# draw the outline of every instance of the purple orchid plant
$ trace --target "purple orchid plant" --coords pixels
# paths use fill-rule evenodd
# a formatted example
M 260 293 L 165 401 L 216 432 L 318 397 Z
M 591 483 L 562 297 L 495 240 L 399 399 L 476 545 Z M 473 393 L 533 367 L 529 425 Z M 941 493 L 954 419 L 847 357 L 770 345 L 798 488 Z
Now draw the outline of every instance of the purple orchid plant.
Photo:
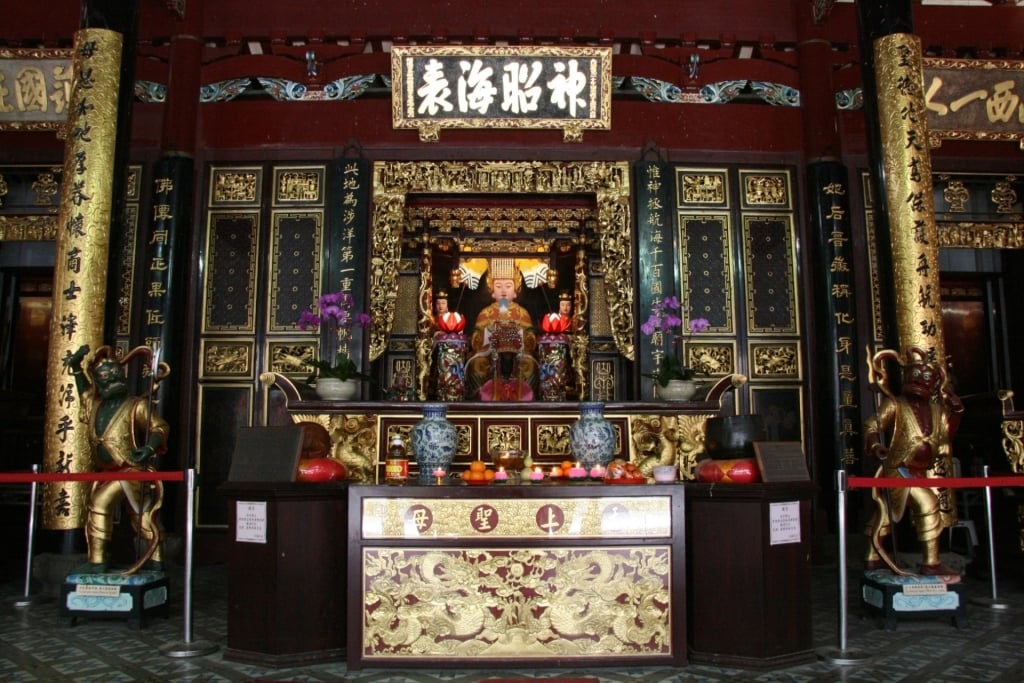
M 681 305 L 678 297 L 670 296 L 654 302 L 650 316 L 641 326 L 641 331 L 656 343 L 664 344 L 666 338 L 672 341 L 672 351 L 663 353 L 657 372 L 643 374 L 653 379 L 661 386 L 666 386 L 670 380 L 690 380 L 697 374 L 697 370 L 687 365 L 683 361 L 685 351 L 684 344 L 693 334 L 707 330 L 711 323 L 705 318 L 691 318 L 686 326 L 689 333 L 684 341 L 682 333 L 684 325 L 681 315 Z
M 352 328 L 357 325 L 362 328 L 368 328 L 372 323 L 372 315 L 354 312 L 354 299 L 348 291 L 341 291 L 321 295 L 312 309 L 303 311 L 297 322 L 298 327 L 304 331 L 310 330 L 317 331 L 323 326 L 336 331 L 338 339 L 338 351 L 333 363 L 321 360 L 315 360 L 310 363 L 316 371 L 307 379 L 307 383 L 314 383 L 317 377 L 344 379 L 369 379 L 357 367 L 347 351 Z

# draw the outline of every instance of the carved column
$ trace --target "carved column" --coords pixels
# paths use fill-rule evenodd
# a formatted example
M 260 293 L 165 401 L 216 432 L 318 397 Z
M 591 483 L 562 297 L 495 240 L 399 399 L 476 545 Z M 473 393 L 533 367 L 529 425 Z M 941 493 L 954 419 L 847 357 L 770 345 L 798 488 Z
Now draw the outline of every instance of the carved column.
M 83 343 L 95 350 L 104 344 L 104 320 L 113 224 L 120 224 L 123 205 L 126 139 L 131 127 L 127 121 L 130 106 L 124 103 L 123 68 L 125 44 L 133 41 L 136 3 L 86 2 L 83 8 L 83 27 L 74 35 L 73 72 L 55 252 L 54 287 L 45 409 L 43 470 L 49 472 L 86 472 L 92 470 L 88 426 L 67 361 Z M 82 527 L 89 488 L 85 483 L 57 482 L 44 485 L 41 520 L 45 529 L 70 530 Z

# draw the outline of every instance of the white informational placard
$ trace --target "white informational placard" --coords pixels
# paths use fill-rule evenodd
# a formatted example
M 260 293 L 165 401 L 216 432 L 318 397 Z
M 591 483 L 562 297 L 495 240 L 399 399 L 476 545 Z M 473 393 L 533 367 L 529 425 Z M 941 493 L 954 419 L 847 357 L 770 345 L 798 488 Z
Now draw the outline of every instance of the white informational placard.
M 801 542 L 800 505 L 799 501 L 781 502 L 770 503 L 770 545 L 797 543 Z
M 267 501 L 236 501 L 236 542 L 267 543 Z

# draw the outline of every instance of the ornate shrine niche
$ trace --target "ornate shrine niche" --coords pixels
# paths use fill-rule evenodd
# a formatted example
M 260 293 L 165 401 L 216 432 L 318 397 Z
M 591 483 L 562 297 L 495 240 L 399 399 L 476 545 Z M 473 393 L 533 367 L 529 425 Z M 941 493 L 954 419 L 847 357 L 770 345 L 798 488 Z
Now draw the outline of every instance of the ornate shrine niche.
M 514 259 L 517 269 L 527 265 L 521 303 L 536 322 L 547 312 L 557 312 L 559 294 L 568 293 L 573 306 L 572 355 L 579 395 L 585 395 L 589 341 L 589 272 L 598 264 L 605 281 L 613 341 L 621 355 L 633 361 L 633 291 L 629 175 L 628 162 L 377 162 L 374 166 L 374 200 L 370 291 L 374 322 L 370 344 L 370 360 L 376 360 L 386 351 L 394 324 L 400 259 L 416 259 L 420 264 L 416 353 L 417 366 L 416 391 L 421 400 L 427 398 L 435 294 L 443 289 L 449 294 L 449 309 L 463 313 L 471 330 L 477 314 L 491 302 L 488 286 L 476 280 L 483 264 L 497 258 Z M 462 280 L 452 274 L 462 270 Z

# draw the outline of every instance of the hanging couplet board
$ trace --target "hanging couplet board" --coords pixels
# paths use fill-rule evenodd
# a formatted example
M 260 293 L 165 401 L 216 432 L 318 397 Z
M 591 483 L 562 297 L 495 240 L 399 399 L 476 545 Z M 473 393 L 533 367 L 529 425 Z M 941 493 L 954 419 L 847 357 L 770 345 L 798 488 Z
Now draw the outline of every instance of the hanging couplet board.
M 440 128 L 487 128 L 562 129 L 565 142 L 580 142 L 584 129 L 610 129 L 612 48 L 583 46 L 394 46 L 392 50 L 392 107 L 394 128 L 417 128 L 422 141 L 437 141 Z
M 926 58 L 922 60 L 929 140 L 932 147 L 938 147 L 944 139 L 1003 141 L 1017 140 L 1024 150 L 1024 61 Z

